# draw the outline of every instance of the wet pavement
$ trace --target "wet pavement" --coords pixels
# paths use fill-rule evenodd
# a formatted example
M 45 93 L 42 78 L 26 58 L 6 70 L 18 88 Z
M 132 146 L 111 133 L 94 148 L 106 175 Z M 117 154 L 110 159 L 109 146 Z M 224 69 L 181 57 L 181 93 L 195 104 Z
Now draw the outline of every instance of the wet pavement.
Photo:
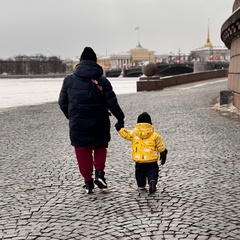
M 112 116 L 112 139 L 109 145 L 106 170 L 106 176 L 109 188 L 103 192 L 96 188 L 95 193 L 90 195 L 85 194 L 82 179 L 79 173 L 73 147 L 70 144 L 68 136 L 68 123 L 59 109 L 57 103 L 49 103 L 41 105 L 4 109 L 0 111 L 1 136 L 0 161 L 0 239 L 28 240 L 33 239 L 45 240 L 52 239 L 60 240 L 75 239 L 115 239 L 170 240 L 174 239 L 201 240 L 236 240 L 240 238 L 240 116 L 228 117 L 212 107 L 213 103 L 219 96 L 219 92 L 226 89 L 226 81 L 216 81 L 208 84 L 188 85 L 170 88 L 158 91 L 119 95 L 119 102 L 126 116 L 125 126 L 129 128 L 134 127 L 137 117 L 141 112 L 146 111 L 151 115 L 156 130 L 161 134 L 169 152 L 166 164 L 160 170 L 160 175 L 156 193 L 149 196 L 148 192 L 138 193 L 134 176 L 134 163 L 131 159 L 131 143 L 119 137 L 114 127 L 116 120 Z

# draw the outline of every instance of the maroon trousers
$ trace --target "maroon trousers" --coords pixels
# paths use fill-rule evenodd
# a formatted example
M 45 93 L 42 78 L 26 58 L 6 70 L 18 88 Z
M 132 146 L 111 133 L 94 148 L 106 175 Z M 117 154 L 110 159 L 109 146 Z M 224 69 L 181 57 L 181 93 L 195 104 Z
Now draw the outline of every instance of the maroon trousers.
M 104 170 L 106 160 L 108 143 L 95 147 L 75 147 L 75 151 L 79 169 L 81 174 L 83 177 L 85 181 L 93 180 L 92 179 L 92 177 L 94 168 L 97 170 Z

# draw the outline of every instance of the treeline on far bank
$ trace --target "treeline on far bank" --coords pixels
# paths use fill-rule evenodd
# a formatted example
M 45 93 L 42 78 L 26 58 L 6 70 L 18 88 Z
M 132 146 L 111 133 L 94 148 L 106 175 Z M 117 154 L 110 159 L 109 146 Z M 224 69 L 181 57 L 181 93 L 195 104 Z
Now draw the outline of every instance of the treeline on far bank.
M 67 68 L 66 63 L 58 57 L 57 56 L 53 56 L 49 57 L 39 54 L 34 56 L 19 55 L 15 57 L 4 60 L 0 59 L 0 74 L 3 75 L 27 75 L 48 74 L 56 74 L 65 73 Z

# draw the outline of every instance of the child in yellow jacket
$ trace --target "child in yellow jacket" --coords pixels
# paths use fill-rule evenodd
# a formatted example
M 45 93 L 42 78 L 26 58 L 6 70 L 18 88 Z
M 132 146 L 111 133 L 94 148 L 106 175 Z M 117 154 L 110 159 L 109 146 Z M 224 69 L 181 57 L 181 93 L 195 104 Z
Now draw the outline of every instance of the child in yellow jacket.
M 115 127 L 121 137 L 132 142 L 132 159 L 135 163 L 135 175 L 139 191 L 140 190 L 145 190 L 147 180 L 149 185 L 149 194 L 156 192 L 156 185 L 158 180 L 159 172 L 158 160 L 160 155 L 161 164 L 164 165 L 166 161 L 167 151 L 161 137 L 154 129 L 150 115 L 146 112 L 144 112 L 138 116 L 137 123 L 134 129 L 130 130 L 126 129 L 123 124 L 119 123 L 115 123 Z

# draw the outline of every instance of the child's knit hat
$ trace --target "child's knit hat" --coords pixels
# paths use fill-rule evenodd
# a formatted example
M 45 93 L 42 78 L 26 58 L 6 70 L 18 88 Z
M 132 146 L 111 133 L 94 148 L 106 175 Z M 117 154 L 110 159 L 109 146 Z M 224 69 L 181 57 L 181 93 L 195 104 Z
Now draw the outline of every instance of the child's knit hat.
M 146 112 L 144 112 L 138 116 L 137 123 L 147 123 L 152 124 L 151 118 L 149 114 Z

